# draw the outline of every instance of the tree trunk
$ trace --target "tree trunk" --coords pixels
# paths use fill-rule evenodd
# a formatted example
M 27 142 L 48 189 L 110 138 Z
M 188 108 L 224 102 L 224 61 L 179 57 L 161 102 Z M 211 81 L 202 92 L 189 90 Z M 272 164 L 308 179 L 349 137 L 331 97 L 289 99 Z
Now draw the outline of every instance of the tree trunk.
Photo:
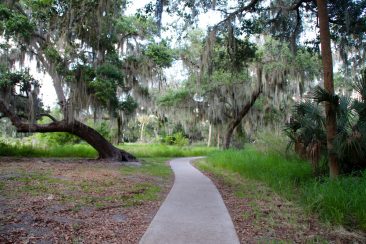
M 326 0 L 317 0 L 320 31 L 321 52 L 324 76 L 324 87 L 326 91 L 330 94 L 334 94 L 333 72 L 332 59 L 329 25 L 328 14 Z M 328 159 L 329 170 L 331 178 L 336 178 L 339 174 L 339 166 L 337 158 L 333 150 L 333 142 L 336 135 L 336 113 L 334 105 L 328 102 L 325 102 L 326 122 L 327 141 Z
M 107 159 L 121 161 L 134 161 L 137 159 L 132 155 L 123 150 L 119 149 L 115 147 L 94 129 L 76 120 L 68 121 L 66 119 L 59 121 L 54 120 L 52 123 L 39 125 L 37 124 L 25 123 L 15 114 L 11 110 L 0 97 L 0 111 L 4 116 L 9 118 L 15 127 L 18 132 L 31 133 L 40 132 L 38 133 L 57 132 L 67 132 L 75 135 L 86 141 L 88 143 L 99 153 L 99 159 Z
M 143 142 L 143 138 L 144 126 L 146 124 L 142 123 L 141 122 L 140 136 L 140 141 Z
M 254 91 L 250 99 L 251 100 L 247 102 L 239 112 L 235 118 L 228 124 L 225 136 L 224 137 L 224 149 L 228 149 L 230 146 L 232 136 L 235 129 L 240 123 L 244 117 L 250 110 L 250 109 L 254 104 L 257 99 L 260 95 L 262 91 L 261 86 L 260 86 L 257 91 Z
M 117 119 L 117 144 L 121 143 L 122 141 L 123 143 L 122 136 L 122 120 L 120 116 L 118 116 Z
M 212 126 L 213 125 L 209 124 L 209 132 L 208 136 L 207 147 L 210 147 L 211 143 L 212 131 Z
M 220 127 L 218 127 L 217 132 L 217 148 L 220 149 Z

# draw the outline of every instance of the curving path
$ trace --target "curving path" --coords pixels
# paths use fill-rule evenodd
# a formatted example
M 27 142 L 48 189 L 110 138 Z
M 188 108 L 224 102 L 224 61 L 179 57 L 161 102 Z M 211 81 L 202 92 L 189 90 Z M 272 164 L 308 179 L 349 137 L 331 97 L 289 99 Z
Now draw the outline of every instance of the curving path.
M 140 244 L 238 244 L 239 241 L 230 216 L 220 194 L 212 182 L 199 171 L 190 164 L 190 161 L 198 158 L 179 158 L 171 161 L 170 164 L 175 174 L 175 181 L 173 187 L 154 218 L 140 241 Z

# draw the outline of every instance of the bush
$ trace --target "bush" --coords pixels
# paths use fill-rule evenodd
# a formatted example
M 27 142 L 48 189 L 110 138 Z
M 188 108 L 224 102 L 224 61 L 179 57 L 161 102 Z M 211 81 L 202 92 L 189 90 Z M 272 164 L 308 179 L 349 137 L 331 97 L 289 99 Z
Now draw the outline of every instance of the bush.
M 53 132 L 51 133 L 38 133 L 36 134 L 36 138 L 43 142 L 47 144 L 56 145 L 76 144 L 81 142 L 82 140 L 78 137 L 69 133 L 65 132 Z
M 185 137 L 182 132 L 178 132 L 171 135 L 167 135 L 160 141 L 164 144 L 170 145 L 185 146 L 189 144 L 189 142 L 188 138 Z

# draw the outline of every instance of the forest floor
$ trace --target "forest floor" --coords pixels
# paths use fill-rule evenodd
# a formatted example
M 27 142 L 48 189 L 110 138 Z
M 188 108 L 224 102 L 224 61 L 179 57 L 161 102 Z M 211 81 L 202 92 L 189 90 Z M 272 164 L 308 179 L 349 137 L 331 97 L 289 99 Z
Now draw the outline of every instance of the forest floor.
M 0 158 L 0 243 L 138 243 L 169 190 L 172 184 L 172 174 L 165 158 L 152 158 L 143 160 L 141 164 L 126 165 L 121 163 L 98 162 L 94 160 L 76 159 L 52 159 Z
M 212 180 L 220 192 L 229 211 L 241 243 L 271 243 L 275 242 L 292 243 L 365 243 L 363 236 L 355 232 L 351 232 L 346 230 L 341 227 L 333 227 L 320 222 L 317 216 L 307 212 L 299 206 L 279 196 L 274 192 L 263 184 L 257 181 L 245 179 L 237 174 L 213 168 L 204 159 L 194 163 L 206 176 Z

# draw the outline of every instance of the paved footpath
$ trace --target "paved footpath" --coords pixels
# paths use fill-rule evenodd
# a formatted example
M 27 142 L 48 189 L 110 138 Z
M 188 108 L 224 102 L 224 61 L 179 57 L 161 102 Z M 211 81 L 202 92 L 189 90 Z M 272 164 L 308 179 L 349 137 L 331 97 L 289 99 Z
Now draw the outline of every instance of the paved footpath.
M 189 163 L 196 158 L 179 158 L 171 161 L 170 164 L 175 174 L 175 181 L 173 187 L 154 218 L 140 241 L 140 244 L 240 244 L 230 216 L 220 194 L 214 184 L 204 175 Z

